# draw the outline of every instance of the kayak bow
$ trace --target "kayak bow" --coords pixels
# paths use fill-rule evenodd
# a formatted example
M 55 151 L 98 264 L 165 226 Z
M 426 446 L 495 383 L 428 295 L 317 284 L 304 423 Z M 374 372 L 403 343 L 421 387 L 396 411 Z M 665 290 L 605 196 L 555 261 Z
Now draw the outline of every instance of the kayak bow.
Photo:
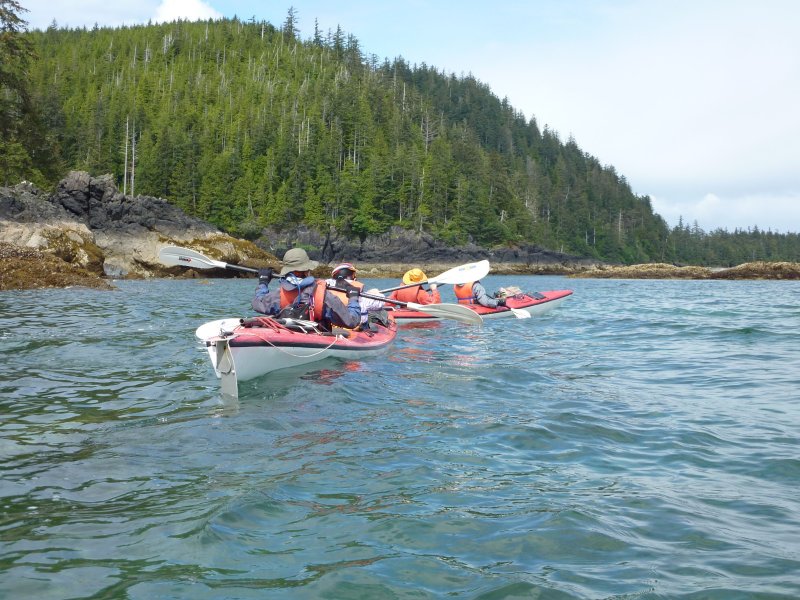
M 328 358 L 355 359 L 382 353 L 390 346 L 396 335 L 396 325 L 392 322 L 386 327 L 379 324 L 373 324 L 374 329 L 359 331 L 334 328 L 334 332 L 326 332 L 319 329 L 316 323 L 309 321 L 263 317 L 255 317 L 246 319 L 223 319 L 203 324 L 196 331 L 196 336 L 205 346 L 216 374 L 221 379 L 222 393 L 238 397 L 238 383 L 260 377 L 274 371 L 306 364 Z

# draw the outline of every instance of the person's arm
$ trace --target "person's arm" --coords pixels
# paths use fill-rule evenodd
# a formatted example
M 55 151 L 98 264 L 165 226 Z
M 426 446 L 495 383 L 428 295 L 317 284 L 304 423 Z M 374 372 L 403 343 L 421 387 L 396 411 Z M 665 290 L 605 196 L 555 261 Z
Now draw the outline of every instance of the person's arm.
M 417 293 L 417 303 L 422 305 L 431 304 L 441 304 L 441 298 L 440 294 L 434 283 L 431 287 L 431 292 L 427 291 L 420 287 Z
M 359 299 L 362 323 L 366 320 L 368 312 L 380 310 L 384 308 L 384 301 L 362 296 Z M 376 296 L 384 296 L 376 287 L 367 291 L 368 294 Z
M 497 300 L 491 297 L 486 293 L 485 288 L 481 284 L 476 282 L 473 285 L 472 289 L 477 303 L 483 306 L 491 308 L 496 308 L 498 304 Z
M 358 294 L 348 294 L 348 302 L 346 306 L 337 296 L 327 290 L 325 296 L 323 314 L 324 318 L 334 325 L 342 326 L 348 328 L 355 328 L 361 323 L 361 312 Z
M 268 288 L 268 282 L 260 281 L 256 289 L 254 298 L 251 302 L 251 307 L 257 312 L 268 315 L 274 315 L 278 313 L 280 309 L 280 294 L 279 290 L 270 292 Z

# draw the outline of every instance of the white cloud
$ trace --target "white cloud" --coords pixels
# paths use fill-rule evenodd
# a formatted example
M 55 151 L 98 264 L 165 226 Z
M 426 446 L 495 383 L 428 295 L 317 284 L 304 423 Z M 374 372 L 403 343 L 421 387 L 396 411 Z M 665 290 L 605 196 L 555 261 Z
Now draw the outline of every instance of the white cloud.
M 215 9 L 209 4 L 200 0 L 163 0 L 157 9 L 153 20 L 156 22 L 169 22 L 181 19 L 191 21 L 222 18 L 223 15 Z
M 560 39 L 549 38 L 540 43 L 509 35 L 488 52 L 464 58 L 474 65 L 473 72 L 528 116 L 535 116 L 540 126 L 547 124 L 565 139 L 572 134 L 581 148 L 626 177 L 635 192 L 661 200 L 653 206 L 670 222 L 676 222 L 679 214 L 706 229 L 754 226 L 800 232 L 800 215 L 794 206 L 800 189 L 800 112 L 795 108 L 800 91 L 800 38 L 793 32 L 800 17 L 800 5 L 782 0 L 766 0 L 760 4 L 733 0 L 729 2 L 613 3 L 607 11 L 593 15 L 596 26 L 582 29 L 565 28 Z M 777 215 L 779 209 L 787 211 L 784 219 Z M 711 201 L 710 191 L 720 202 Z
M 147 22 L 158 4 L 158 0 L 118 0 L 111 2 L 104 0 L 55 1 L 51 0 L 23 0 L 22 5 L 29 12 L 21 14 L 31 29 L 47 29 L 55 20 L 59 27 L 77 28 L 82 27 L 91 27 L 96 23 L 101 27 L 106 26 L 113 27 Z
M 789 192 L 784 194 L 761 193 L 742 195 L 720 195 L 708 193 L 694 200 L 676 200 L 655 196 L 651 198 L 655 211 L 663 217 L 671 227 L 677 225 L 681 217 L 684 224 L 691 226 L 696 222 L 703 229 L 709 232 L 721 227 L 731 232 L 737 229 L 745 230 L 757 225 L 759 229 L 782 233 L 798 232 L 800 220 L 800 192 Z

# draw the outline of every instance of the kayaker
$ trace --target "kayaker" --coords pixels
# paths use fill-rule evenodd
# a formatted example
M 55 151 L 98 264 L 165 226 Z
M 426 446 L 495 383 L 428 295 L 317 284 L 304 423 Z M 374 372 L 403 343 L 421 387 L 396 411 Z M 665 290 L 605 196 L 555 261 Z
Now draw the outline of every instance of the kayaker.
M 506 299 L 502 297 L 500 298 L 494 298 L 488 295 L 485 289 L 479 281 L 460 284 L 455 284 L 453 289 L 459 304 L 471 305 L 478 304 L 489 308 L 493 308 L 506 305 Z
M 420 268 L 413 268 L 405 273 L 402 279 L 404 285 L 408 286 L 417 283 L 417 285 L 396 290 L 391 293 L 390 298 L 404 302 L 412 302 L 423 305 L 430 304 L 441 304 L 441 297 L 436 284 L 429 284 L 430 291 L 425 290 L 421 285 L 428 280 L 425 274 Z
M 357 270 L 353 264 L 349 263 L 341 263 L 332 269 L 331 278 L 325 281 L 329 288 L 333 287 L 346 289 L 349 286 L 355 286 L 360 290 L 364 290 L 364 284 L 357 280 Z M 369 312 L 381 310 L 384 306 L 384 302 L 374 299 L 361 296 L 359 299 L 361 314 L 361 323 L 364 324 L 368 321 Z M 328 289 L 343 301 L 346 301 L 346 295 L 342 292 L 335 291 Z M 383 294 L 376 288 L 367 291 L 370 295 L 383 296 Z
M 315 279 L 310 272 L 319 265 L 318 261 L 310 260 L 305 250 L 301 248 L 293 248 L 284 253 L 277 290 L 269 291 L 269 285 L 274 276 L 272 268 L 259 270 L 259 281 L 251 305 L 255 311 L 264 314 L 290 318 L 316 321 L 324 328 L 330 330 L 334 325 L 353 329 L 361 323 L 361 310 L 359 302 L 359 289 L 353 285 L 349 287 L 344 301 L 326 289 L 326 281 Z

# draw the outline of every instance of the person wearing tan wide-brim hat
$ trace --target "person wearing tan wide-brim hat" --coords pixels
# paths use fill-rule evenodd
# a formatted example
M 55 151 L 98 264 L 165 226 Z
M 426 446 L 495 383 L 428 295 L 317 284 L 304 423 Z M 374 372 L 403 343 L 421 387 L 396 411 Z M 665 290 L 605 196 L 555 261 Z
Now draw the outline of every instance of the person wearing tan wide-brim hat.
M 441 303 L 441 296 L 437 289 L 436 284 L 429 284 L 430 291 L 425 290 L 421 285 L 427 282 L 427 278 L 424 272 L 418 268 L 412 268 L 404 274 L 402 280 L 405 287 L 392 292 L 389 298 L 405 302 L 412 302 L 420 304 L 437 304 Z
M 314 321 L 322 328 L 330 331 L 333 326 L 355 328 L 361 323 L 361 311 L 359 303 L 359 290 L 354 287 L 346 293 L 346 303 L 327 289 L 325 281 L 315 279 L 310 272 L 318 266 L 319 262 L 311 259 L 303 248 L 292 248 L 285 253 L 281 265 L 281 269 L 278 275 L 280 283 L 276 290 L 269 291 L 269 285 L 274 276 L 273 269 L 264 269 L 259 271 L 259 281 L 251 306 L 257 312 L 278 317 Z
M 282 268 L 279 274 L 282 277 L 292 272 L 308 272 L 313 270 L 319 265 L 318 261 L 311 260 L 305 250 L 301 248 L 294 248 L 287 251 L 284 255 L 282 262 Z

